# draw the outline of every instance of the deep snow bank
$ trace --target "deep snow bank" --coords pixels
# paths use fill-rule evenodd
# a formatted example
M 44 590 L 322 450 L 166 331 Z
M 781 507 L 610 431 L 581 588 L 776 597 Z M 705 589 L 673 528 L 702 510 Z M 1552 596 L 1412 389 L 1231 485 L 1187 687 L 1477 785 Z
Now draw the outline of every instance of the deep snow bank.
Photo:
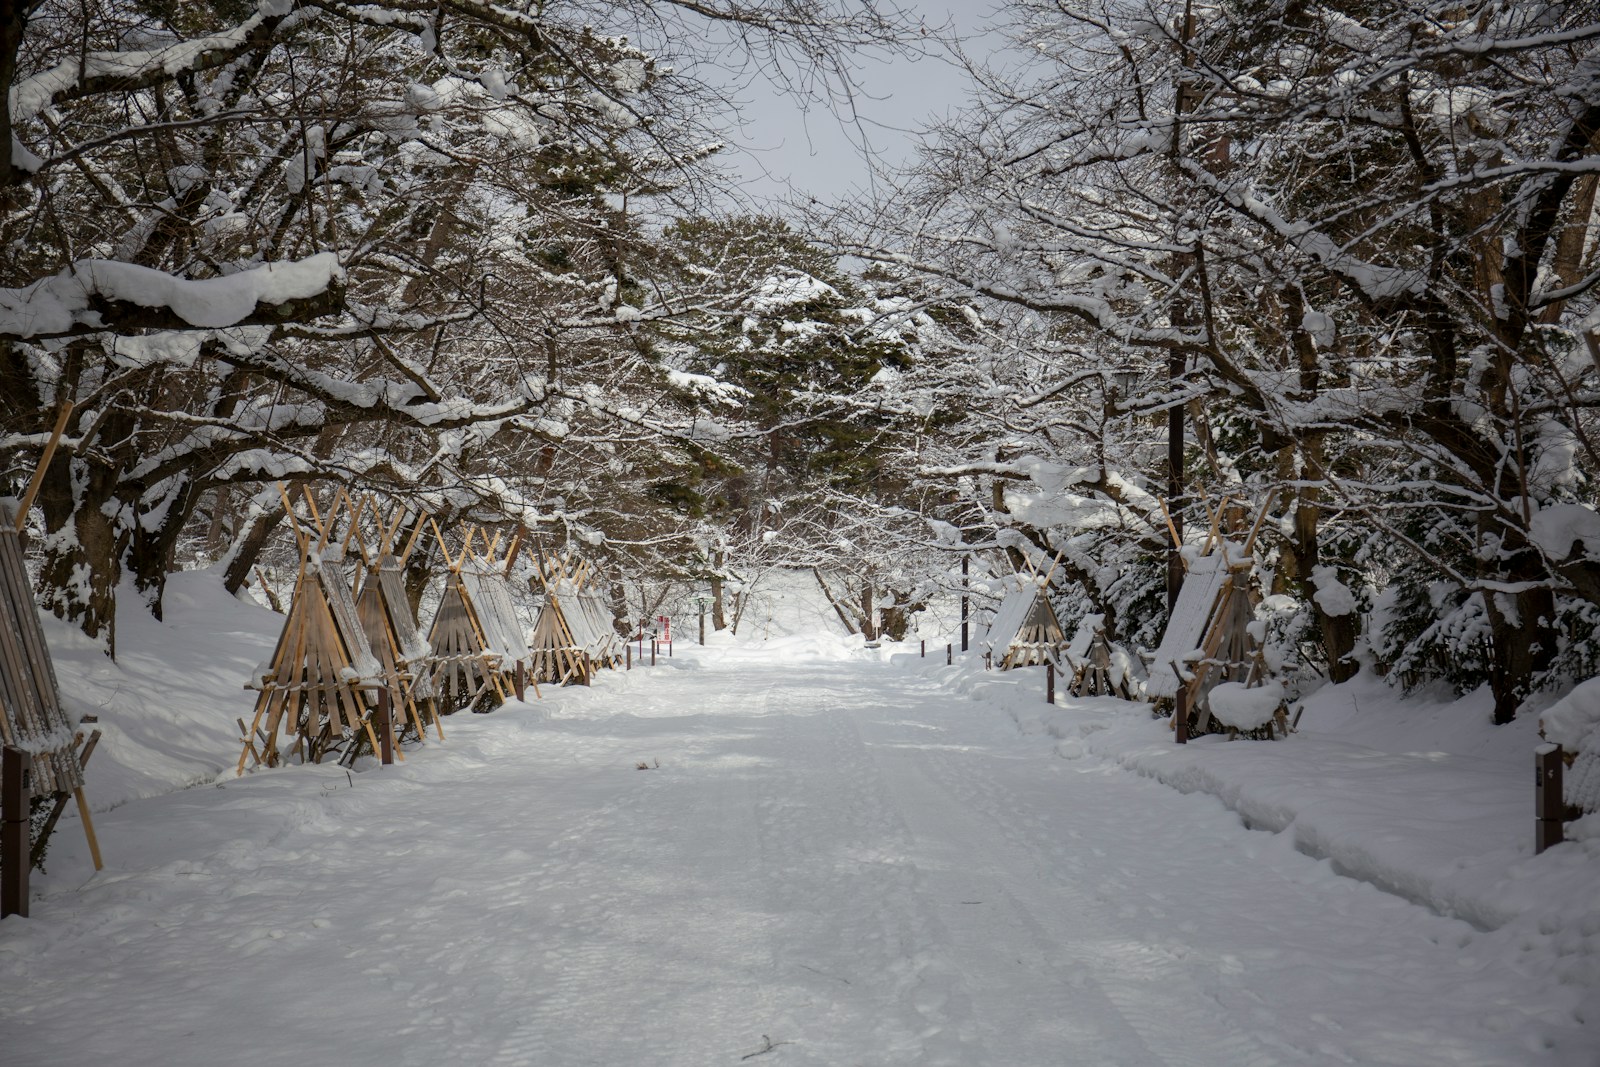
M 99 645 L 47 613 L 41 613 L 66 708 L 74 722 L 86 713 L 98 716 L 102 737 L 87 770 L 86 787 L 92 807 L 99 811 L 208 780 L 234 765 L 239 753 L 237 718 L 251 718 L 256 693 L 242 688 L 260 662 L 269 659 L 283 622 L 282 616 L 230 596 L 213 570 L 172 574 L 163 604 L 164 620 L 158 621 L 143 608 L 131 586 L 119 590 L 116 632 L 116 661 L 109 659 Z

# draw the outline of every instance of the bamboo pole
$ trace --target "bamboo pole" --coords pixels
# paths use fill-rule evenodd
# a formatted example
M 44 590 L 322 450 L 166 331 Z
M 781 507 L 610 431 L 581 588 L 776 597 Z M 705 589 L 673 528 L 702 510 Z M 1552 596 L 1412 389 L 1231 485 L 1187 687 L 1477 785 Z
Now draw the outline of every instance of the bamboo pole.
M 14 522 L 14 527 L 18 533 L 22 532 L 26 523 L 26 517 L 40 488 L 47 469 L 51 462 L 74 406 L 72 401 L 64 400 L 52 432 L 19 506 Z

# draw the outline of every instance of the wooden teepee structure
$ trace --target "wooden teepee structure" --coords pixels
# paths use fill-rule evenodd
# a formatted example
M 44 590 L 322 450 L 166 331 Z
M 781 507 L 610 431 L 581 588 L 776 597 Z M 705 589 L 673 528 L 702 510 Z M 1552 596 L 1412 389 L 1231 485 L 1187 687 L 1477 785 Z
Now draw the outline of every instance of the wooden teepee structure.
M 308 488 L 302 492 L 305 514 L 298 513 L 285 489 L 280 485 L 287 516 L 299 546 L 301 562 L 287 618 L 271 660 L 259 677 L 246 686 L 260 691 L 251 725 L 244 732 L 238 773 L 253 765 L 277 766 L 286 754 L 279 740 L 295 739 L 289 750 L 303 761 L 318 762 L 331 753 L 339 752 L 341 760 L 353 760 L 359 745 L 349 743 L 364 736 L 375 753 L 380 747 L 369 716 L 383 682 L 382 666 L 373 654 L 358 613 L 344 563 L 346 550 L 355 535 L 362 507 L 343 488 L 337 490 L 323 515 Z M 348 529 L 342 539 L 335 538 L 341 518 Z
M 1062 652 L 1063 661 L 1072 674 L 1067 687 L 1073 696 L 1114 696 L 1129 700 L 1135 683 L 1130 674 L 1132 664 L 1127 656 L 1114 649 L 1107 634 L 1103 615 L 1093 614 L 1085 617 L 1080 623 L 1074 638 Z
M 518 664 L 526 664 L 530 656 L 522 623 L 512 602 L 507 580 L 521 543 L 520 533 L 514 536 L 503 558 L 496 555 L 502 538 L 476 527 L 467 527 L 461 549 L 453 557 L 439 527 L 430 520 L 448 567 L 444 592 L 428 635 L 435 662 L 435 688 L 448 710 L 469 706 L 484 711 L 507 701 L 515 692 L 514 673 Z M 474 548 L 481 539 L 483 549 Z
M 1222 529 L 1229 503 L 1225 496 L 1214 512 L 1206 505 L 1211 520 L 1206 540 L 1195 555 L 1185 554 L 1185 577 L 1159 645 L 1151 659 L 1145 697 L 1154 703 L 1173 706 L 1175 722 L 1184 734 L 1209 732 L 1213 720 L 1205 696 L 1222 681 L 1241 682 L 1248 686 L 1260 685 L 1266 674 L 1261 649 L 1251 630 L 1257 598 L 1250 581 L 1254 563 L 1253 551 L 1271 499 L 1269 495 L 1243 543 L 1229 540 Z
M 586 561 L 570 556 L 547 556 L 541 553 L 532 583 L 537 583 L 544 599 L 530 639 L 532 674 L 535 678 L 560 684 L 588 681 L 594 666 L 615 667 L 621 658 L 621 639 L 613 625 L 611 611 L 599 589 L 595 569 Z
M 0 507 L 0 743 L 31 756 L 31 775 L 24 779 L 30 798 L 54 798 L 55 806 L 51 827 L 69 796 L 75 799 L 96 871 L 103 866 L 84 789 L 84 779 L 72 723 L 62 704 L 57 679 L 38 616 L 20 537 L 26 516 L 70 414 L 72 405 L 65 405 L 51 439 L 21 503 L 13 516 Z M 24 836 L 17 853 L 30 853 Z M 26 865 L 32 861 L 30 856 L 19 860 Z
M 390 706 L 420 741 L 426 734 L 425 721 L 431 722 L 438 737 L 443 740 L 432 676 L 436 665 L 432 650 L 421 634 L 404 586 L 404 571 L 427 517 L 400 506 L 387 520 L 380 514 L 375 501 L 369 500 L 366 510 L 372 538 L 360 537 L 355 542 L 362 556 L 362 578 L 356 604 L 357 615 L 390 694 Z M 403 546 L 396 539 L 408 517 L 411 531 Z
M 1054 660 L 1066 643 L 1061 623 L 1048 597 L 1048 588 L 1060 559 L 1059 554 L 1049 573 L 1041 577 L 1030 562 L 1028 575 L 1015 574 L 1010 581 L 1011 586 L 977 642 L 999 670 L 1028 665 L 1043 665 Z

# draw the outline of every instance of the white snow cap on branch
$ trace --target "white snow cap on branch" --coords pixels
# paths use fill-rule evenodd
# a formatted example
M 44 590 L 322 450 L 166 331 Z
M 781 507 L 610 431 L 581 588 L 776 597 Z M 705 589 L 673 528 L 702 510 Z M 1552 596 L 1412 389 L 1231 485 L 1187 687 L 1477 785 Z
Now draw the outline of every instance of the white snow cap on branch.
M 1587 505 L 1575 503 L 1561 503 L 1548 506 L 1533 514 L 1530 525 L 1530 538 L 1547 556 L 1556 561 L 1566 560 L 1576 543 L 1585 555 L 1592 558 L 1600 558 L 1600 512 Z
M 181 320 L 197 328 L 231 327 L 249 316 L 259 304 L 275 305 L 321 294 L 346 276 L 336 254 L 324 251 L 300 261 L 272 263 L 215 279 L 189 280 L 131 263 L 106 260 L 80 260 L 56 275 L 17 289 L 0 289 L 0 335 L 22 338 L 67 333 L 80 326 L 95 327 L 104 325 L 89 305 L 95 297 L 150 308 L 166 307 Z
M 1336 569 L 1330 566 L 1318 565 L 1313 568 L 1311 578 L 1316 590 L 1314 597 L 1316 602 L 1329 617 L 1337 617 L 1351 614 L 1356 611 L 1357 605 L 1354 595 L 1349 588 L 1339 581 Z

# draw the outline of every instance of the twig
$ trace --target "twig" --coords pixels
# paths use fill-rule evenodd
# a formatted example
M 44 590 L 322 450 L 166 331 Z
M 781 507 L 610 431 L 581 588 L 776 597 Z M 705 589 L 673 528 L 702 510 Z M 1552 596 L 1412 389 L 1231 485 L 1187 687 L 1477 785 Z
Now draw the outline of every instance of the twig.
M 762 1036 L 766 1044 L 763 1048 L 755 1052 L 742 1056 L 741 1061 L 748 1060 L 771 1051 L 780 1046 L 792 1043 L 788 1041 L 773 1042 L 768 1035 L 764 1034 Z

